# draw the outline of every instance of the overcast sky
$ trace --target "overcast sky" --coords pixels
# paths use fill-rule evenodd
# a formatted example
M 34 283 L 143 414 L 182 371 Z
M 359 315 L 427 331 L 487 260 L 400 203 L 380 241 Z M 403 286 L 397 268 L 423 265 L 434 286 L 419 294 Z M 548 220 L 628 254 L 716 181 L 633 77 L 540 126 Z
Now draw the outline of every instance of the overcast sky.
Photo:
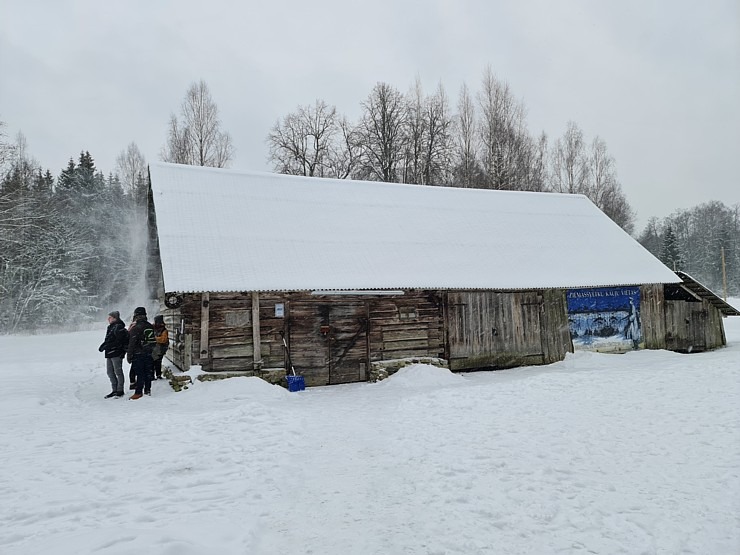
M 563 134 L 568 120 L 576 121 L 589 139 L 600 135 L 616 160 L 619 178 L 642 227 L 649 216 L 660 216 L 710 200 L 740 203 L 740 4 L 737 0 L 603 1 L 578 0 L 350 1 L 140 1 L 0 0 L 0 118 L 11 137 L 22 130 L 32 155 L 55 175 L 82 150 L 89 150 L 104 173 L 114 170 L 116 155 L 134 140 L 149 161 L 158 159 L 170 113 L 177 111 L 190 83 L 204 78 L 220 110 L 224 129 L 231 133 L 236 151 L 233 169 L 269 170 L 265 137 L 277 118 L 320 97 L 354 120 L 360 115 L 360 104 L 378 81 L 388 82 L 405 93 L 418 75 L 428 93 L 441 81 L 454 105 L 463 81 L 476 92 L 486 65 L 527 105 L 529 130 L 535 135 L 544 130 L 552 140 Z

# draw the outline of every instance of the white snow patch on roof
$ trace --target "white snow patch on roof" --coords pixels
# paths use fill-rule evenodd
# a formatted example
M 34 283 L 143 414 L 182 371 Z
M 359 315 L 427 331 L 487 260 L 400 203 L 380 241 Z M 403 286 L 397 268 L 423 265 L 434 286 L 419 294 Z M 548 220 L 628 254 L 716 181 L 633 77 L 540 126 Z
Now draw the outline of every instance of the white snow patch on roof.
M 343 289 L 505 289 L 560 288 L 679 282 L 677 277 L 584 196 L 439 187 L 312 178 L 157 163 L 150 166 L 165 289 L 178 292 Z

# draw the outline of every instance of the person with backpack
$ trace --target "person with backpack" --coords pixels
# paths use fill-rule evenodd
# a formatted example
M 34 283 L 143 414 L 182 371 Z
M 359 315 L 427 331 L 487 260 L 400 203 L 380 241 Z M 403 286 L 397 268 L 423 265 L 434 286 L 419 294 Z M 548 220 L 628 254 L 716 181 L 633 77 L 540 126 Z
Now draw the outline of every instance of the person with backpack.
M 169 342 L 168 331 L 165 325 L 163 315 L 156 315 L 154 321 L 153 327 L 155 333 L 156 345 L 153 352 L 154 378 L 156 380 L 162 379 L 162 366 L 163 358 L 167 351 L 169 346 Z
M 108 314 L 108 325 L 104 341 L 99 347 L 99 351 L 105 353 L 107 372 L 111 385 L 112 391 L 103 398 L 116 398 L 124 396 L 124 380 L 122 364 L 123 360 L 128 344 L 128 333 L 126 329 L 125 324 L 120 318 L 120 312 L 114 310 Z
M 142 307 L 136 307 L 133 318 L 134 322 L 133 326 L 129 328 L 129 342 L 126 357 L 136 378 L 135 393 L 129 398 L 133 400 L 140 399 L 144 394 L 151 395 L 151 374 L 153 366 L 152 353 L 156 343 L 153 325 L 147 319 L 146 309 Z

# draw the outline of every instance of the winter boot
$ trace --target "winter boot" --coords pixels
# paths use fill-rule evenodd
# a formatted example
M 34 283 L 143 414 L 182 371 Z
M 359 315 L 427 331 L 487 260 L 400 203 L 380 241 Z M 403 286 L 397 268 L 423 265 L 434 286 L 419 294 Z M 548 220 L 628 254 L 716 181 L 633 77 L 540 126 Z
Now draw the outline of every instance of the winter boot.
M 130 397 L 130 400 L 136 400 L 141 398 L 144 396 L 140 393 L 136 393 Z
M 106 399 L 112 398 L 117 396 L 117 392 L 114 391 L 103 397 Z
M 125 396 L 123 391 L 119 391 L 114 395 L 118 398 Z

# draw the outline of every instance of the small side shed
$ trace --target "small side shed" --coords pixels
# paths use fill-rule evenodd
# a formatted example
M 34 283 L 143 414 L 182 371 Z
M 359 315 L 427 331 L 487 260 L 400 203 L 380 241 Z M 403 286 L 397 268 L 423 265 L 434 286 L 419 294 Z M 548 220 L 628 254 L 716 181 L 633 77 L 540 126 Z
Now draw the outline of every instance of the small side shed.
M 569 308 L 570 299 L 617 290 L 624 297 L 613 305 L 614 333 L 629 330 L 629 347 L 666 348 L 664 289 L 685 283 L 581 195 L 496 191 L 311 178 L 158 163 L 150 166 L 150 276 L 175 341 L 170 358 L 182 369 L 199 363 L 206 372 L 243 372 L 279 381 L 291 363 L 311 386 L 367 380 L 376 364 L 407 359 L 430 359 L 456 370 L 505 367 L 556 362 L 574 349 L 575 321 L 591 326 L 598 319 L 583 302 L 577 318 Z
M 698 352 L 717 348 L 726 345 L 726 339 L 723 323 L 723 316 L 740 316 L 740 312 L 706 287 L 686 273 L 676 272 L 683 282 L 679 284 L 670 284 L 665 286 L 666 348 L 673 351 L 684 352 Z

